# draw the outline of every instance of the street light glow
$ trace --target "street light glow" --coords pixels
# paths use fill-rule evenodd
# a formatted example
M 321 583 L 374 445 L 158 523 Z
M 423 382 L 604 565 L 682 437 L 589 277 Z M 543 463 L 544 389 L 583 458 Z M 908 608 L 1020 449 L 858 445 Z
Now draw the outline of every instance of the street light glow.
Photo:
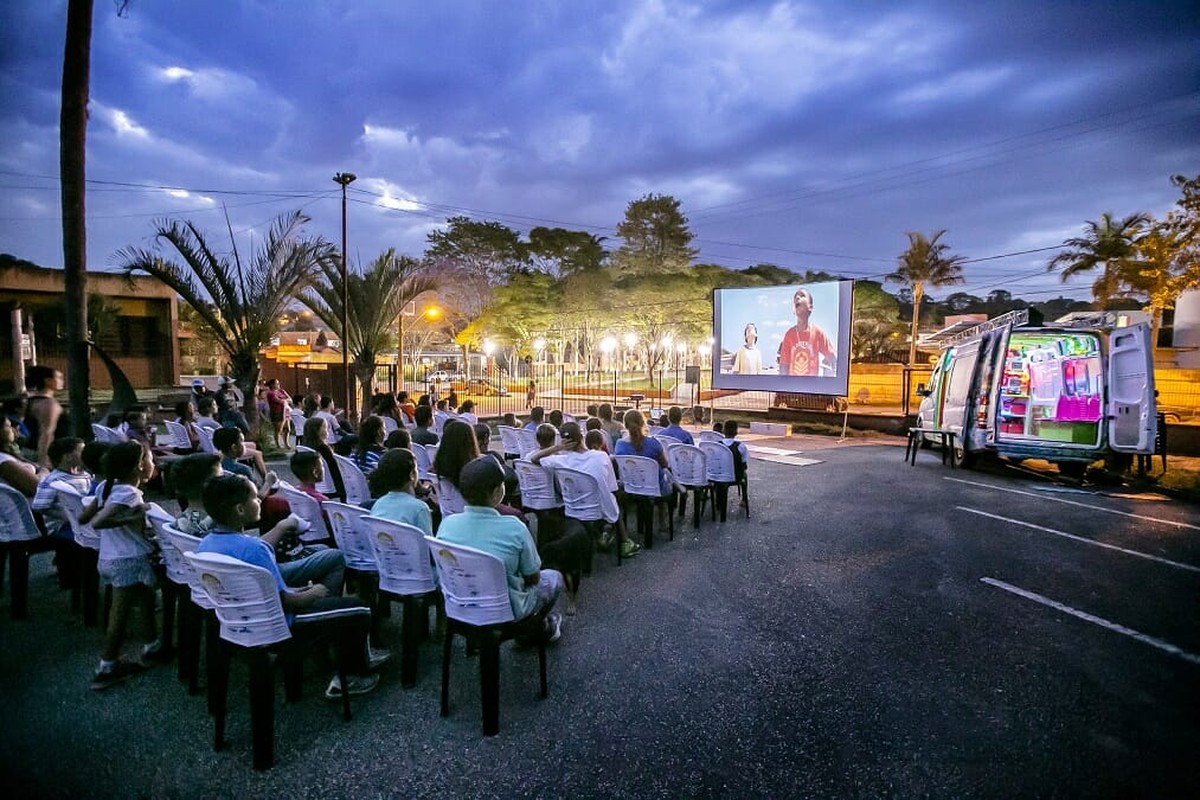
M 600 349 L 604 354 L 611 354 L 616 348 L 618 343 L 616 337 L 610 335 L 603 338 L 599 343 Z
M 632 332 L 628 332 L 623 335 L 623 340 L 625 347 L 630 348 L 634 347 L 637 344 L 638 338 L 637 334 Z

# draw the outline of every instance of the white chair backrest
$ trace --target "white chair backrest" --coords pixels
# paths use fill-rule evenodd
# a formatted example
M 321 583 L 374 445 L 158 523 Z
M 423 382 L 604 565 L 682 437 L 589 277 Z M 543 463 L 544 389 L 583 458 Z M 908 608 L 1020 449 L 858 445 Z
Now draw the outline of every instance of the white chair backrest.
M 707 458 L 703 450 L 698 447 L 680 443 L 668 449 L 667 453 L 671 471 L 676 482 L 684 486 L 693 487 L 702 487 L 708 485 L 707 466 Z
M 545 468 L 522 458 L 515 461 L 514 466 L 521 492 L 522 507 L 539 511 L 555 509 L 563 506 L 563 500 L 559 497 L 557 487 L 552 474 Z
M 171 437 L 171 443 L 173 447 L 181 449 L 190 449 L 192 445 L 187 426 L 181 423 L 170 420 L 165 420 L 165 425 Z
M 437 480 L 437 493 L 439 508 L 443 517 L 463 512 L 466 505 L 465 501 L 458 489 L 450 481 L 439 476 Z
M 576 417 L 570 414 L 564 413 L 563 416 L 563 423 L 572 422 L 576 422 Z
M 360 525 L 368 544 L 372 547 L 379 574 L 379 589 L 397 595 L 419 595 L 433 591 L 435 587 L 434 568 L 423 531 L 411 525 L 365 514 L 360 520 Z
M 603 519 L 601 504 L 601 488 L 594 477 L 581 471 L 564 467 L 555 467 L 552 472 L 563 501 L 565 515 L 570 518 L 582 521 L 591 521 Z
M 35 540 L 41 537 L 41 533 L 35 521 L 29 501 L 21 492 L 6 484 L 0 482 L 0 541 L 9 542 Z
M 522 428 L 517 431 L 518 439 L 518 450 L 519 456 L 523 459 L 529 457 L 527 456 L 540 448 L 537 443 L 535 431 Z
M 419 443 L 413 442 L 411 448 L 415 458 L 417 468 L 418 478 L 422 480 L 433 480 L 432 463 L 432 456 L 427 446 Z
M 659 479 L 659 465 L 656 460 L 645 456 L 629 455 L 617 455 L 613 457 L 624 491 L 628 494 L 657 498 L 661 495 Z
M 700 442 L 715 442 L 719 443 L 723 441 L 724 437 L 722 433 L 710 430 L 701 430 L 696 438 Z
M 173 523 L 163 526 L 162 535 L 170 545 L 171 549 L 179 553 L 180 567 L 183 571 L 184 581 L 190 586 L 192 602 L 202 609 L 212 610 L 215 606 L 208 596 L 199 585 L 198 578 L 194 564 L 186 558 L 184 554 L 195 552 L 200 542 L 198 537 L 180 532 Z M 171 568 L 168 564 L 168 574 Z M 167 548 L 164 544 L 164 553 Z
M 473 625 L 490 625 L 514 621 L 514 616 L 508 593 L 508 584 L 503 562 L 493 555 L 461 545 L 447 543 L 431 537 L 425 537 L 439 575 L 439 584 L 443 593 L 446 613 L 449 618 Z
M 244 647 L 259 647 L 288 640 L 291 636 L 274 577 L 267 570 L 221 554 L 191 552 L 184 556 L 194 567 L 197 584 L 213 603 L 219 621 L 221 638 Z
M 287 501 L 290 511 L 311 524 L 310 528 L 299 536 L 302 541 L 323 541 L 330 538 L 330 531 L 326 524 L 321 503 L 306 493 L 284 482 L 280 482 L 277 487 L 279 496 Z
M 707 472 L 709 481 L 720 483 L 736 483 L 735 467 L 733 455 L 728 446 L 720 442 L 701 441 L 699 446 L 703 451 L 707 460 Z
M 321 506 L 329 518 L 329 524 L 338 547 L 343 553 L 347 567 L 363 572 L 377 572 L 377 565 L 374 551 L 360 520 L 368 513 L 361 507 L 333 501 L 328 501 Z
M 671 436 L 664 434 L 659 434 L 654 437 L 663 447 L 665 451 L 669 454 L 670 449 L 684 444 L 683 442 Z
M 385 434 L 389 434 L 399 428 L 399 425 L 395 419 L 388 415 L 382 415 L 380 416 Z
M 290 419 L 294 435 L 298 439 L 303 438 L 303 430 L 307 419 L 304 415 L 301 409 L 292 408 L 290 411 Z
M 94 437 L 97 441 L 115 444 L 127 441 L 127 437 L 119 431 L 93 422 L 92 427 Z
M 148 506 L 146 516 L 154 530 L 165 569 L 167 578 L 178 585 L 191 587 L 191 572 L 189 566 L 184 559 L 183 554 L 166 528 L 173 524 L 174 520 L 156 504 L 152 503 Z
M 334 457 L 340 472 L 346 492 L 346 501 L 353 505 L 362 505 L 369 502 L 371 498 L 366 476 L 353 460 L 335 453 Z
M 79 523 L 79 518 L 83 511 L 83 496 L 71 485 L 63 481 L 56 481 L 51 484 L 51 488 L 56 492 L 58 505 L 63 509 L 73 533 L 75 542 L 82 547 L 94 550 L 99 550 L 100 544 L 100 535 L 90 524 Z
M 512 453 L 517 454 L 521 454 L 521 443 L 518 429 L 512 426 L 504 425 L 498 425 L 497 428 L 501 438 L 502 447 L 505 454 Z
M 213 433 L 215 429 L 197 425 L 197 430 L 201 452 L 210 454 L 219 454 L 213 442 Z
M 336 494 L 336 484 L 333 480 L 330 467 L 323 463 L 322 479 L 316 483 L 315 488 L 321 493 L 327 496 Z M 318 452 L 307 446 L 296 444 L 296 452 Z
M 647 427 L 646 435 L 651 437 L 655 437 L 659 435 L 665 429 L 661 426 L 653 424 L 649 424 Z

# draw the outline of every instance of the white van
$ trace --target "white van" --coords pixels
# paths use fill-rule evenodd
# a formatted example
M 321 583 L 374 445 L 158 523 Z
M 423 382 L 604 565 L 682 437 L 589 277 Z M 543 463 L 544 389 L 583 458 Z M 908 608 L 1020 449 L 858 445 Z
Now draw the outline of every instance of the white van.
M 972 333 L 941 351 L 927 387 L 917 387 L 923 398 L 918 411 L 917 427 L 953 431 L 958 456 L 967 467 L 980 455 L 987 453 L 1014 459 L 1037 458 L 1056 463 L 1064 473 L 1081 474 L 1086 465 L 1112 452 L 1135 454 L 1154 453 L 1157 426 L 1150 326 L 1139 324 L 1119 328 L 1015 327 L 1008 325 Z

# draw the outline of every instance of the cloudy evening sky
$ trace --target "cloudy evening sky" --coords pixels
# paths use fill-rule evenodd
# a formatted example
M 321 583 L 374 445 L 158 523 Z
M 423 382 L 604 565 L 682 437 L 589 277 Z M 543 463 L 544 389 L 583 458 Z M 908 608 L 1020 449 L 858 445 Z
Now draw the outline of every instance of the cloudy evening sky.
M 1177 196 L 1169 175 L 1200 173 L 1200 18 L 1192 2 L 679 2 L 672 0 L 447 0 L 439 4 L 383 0 L 134 0 L 123 18 L 112 0 L 96 0 L 88 156 L 88 253 L 92 268 L 112 269 L 120 247 L 146 244 L 155 219 L 186 216 L 227 245 L 223 207 L 243 248 L 278 214 L 299 207 L 313 218 L 308 230 L 340 242 L 340 201 L 333 173 L 353 171 L 349 222 L 351 258 L 367 261 L 387 247 L 420 256 L 427 232 L 455 213 L 501 222 L 523 232 L 538 224 L 584 229 L 610 238 L 628 202 L 650 191 L 681 199 L 703 261 L 739 268 L 760 262 L 876 279 L 892 269 L 908 230 L 948 229 L 946 242 L 970 259 L 967 290 L 982 295 L 997 287 L 1034 300 L 1058 295 L 1062 285 L 1043 270 L 1050 251 L 1008 255 L 1057 245 L 1104 212 L 1164 214 Z M 65 11 L 62 0 L 4 0 L 0 10 L 0 250 L 47 266 L 61 266 L 57 133 Z M 1089 278 L 1064 290 L 1086 296 Z

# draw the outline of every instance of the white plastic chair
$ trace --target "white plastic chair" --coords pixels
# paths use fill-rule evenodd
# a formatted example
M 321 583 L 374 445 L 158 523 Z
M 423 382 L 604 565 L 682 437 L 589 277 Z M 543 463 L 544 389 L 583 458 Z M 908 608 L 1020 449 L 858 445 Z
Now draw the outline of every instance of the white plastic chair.
M 656 437 L 661 434 L 664 428 L 658 425 L 652 424 L 648 424 L 647 427 L 646 435 L 652 437 Z
M 327 501 L 320 506 L 328 517 L 330 527 L 339 550 L 343 552 L 347 568 L 360 572 L 373 573 L 378 572 L 378 564 L 366 530 L 361 523 L 368 512 L 361 507 L 333 501 Z
M 433 458 L 429 451 L 428 446 L 413 442 L 411 446 L 415 459 L 418 479 L 430 481 L 434 480 L 434 475 L 432 469 L 432 464 Z
M 648 549 L 653 548 L 653 505 L 666 502 L 668 498 L 661 495 L 659 479 L 660 466 L 657 460 L 645 456 L 629 455 L 615 455 L 614 459 L 624 492 L 628 496 L 639 498 L 638 519 L 639 529 L 644 539 L 644 546 Z M 667 513 L 669 538 L 673 540 L 673 514 Z M 647 514 L 647 506 L 651 510 Z
M 729 447 L 721 442 L 706 442 L 702 441 L 699 446 L 703 451 L 707 460 L 707 473 L 709 481 L 713 488 L 713 519 L 719 514 L 721 523 L 727 520 L 728 487 L 738 485 L 743 498 L 747 517 L 749 517 L 748 485 L 745 479 L 739 481 L 736 475 L 736 469 L 733 455 Z
M 198 425 L 196 429 L 198 434 L 200 449 L 201 452 L 220 455 L 213 442 L 213 435 L 214 429 Z
M 306 493 L 282 481 L 277 486 L 278 493 L 288 504 L 290 511 L 302 519 L 310 523 L 311 527 L 299 535 L 300 540 L 306 542 L 327 542 L 332 536 L 322 512 L 322 504 Z
M 411 525 L 365 514 L 360 520 L 360 527 L 365 538 L 373 550 L 378 569 L 380 595 L 388 600 L 399 600 L 403 605 L 401 656 L 401 682 L 404 687 L 415 686 L 417 669 L 417 651 L 421 635 L 427 624 L 426 600 L 435 597 L 436 587 L 435 572 L 423 531 Z
M 700 447 L 679 443 L 667 451 L 668 459 L 675 483 L 691 491 L 693 498 L 693 527 L 699 529 L 701 511 L 710 486 L 707 469 L 707 457 Z
M 386 436 L 399 428 L 399 424 L 393 417 L 386 415 L 380 417 L 383 427 Z
M 78 583 L 72 593 L 78 593 L 81 599 L 84 627 L 96 626 L 99 603 L 100 579 L 97 566 L 100 541 L 99 533 L 89 524 L 84 524 L 79 521 L 83 508 L 84 499 L 74 487 L 64 481 L 56 481 L 50 485 L 56 493 L 57 505 L 63 509 L 73 533 L 76 550 L 74 556 L 78 562 Z
M 536 433 L 532 430 L 522 428 L 517 431 L 518 439 L 518 450 L 519 458 L 526 459 L 531 453 L 536 452 L 539 448 L 536 438 Z
M 317 491 L 327 496 L 331 496 L 336 495 L 337 491 L 336 484 L 332 478 L 331 471 L 327 464 L 323 466 L 322 479 L 314 485 Z M 296 452 L 318 452 L 307 446 L 296 444 Z
M 478 647 L 484 736 L 499 733 L 499 646 L 504 640 L 524 634 L 533 636 L 537 640 L 540 674 L 540 695 L 543 699 L 548 695 L 544 627 L 544 614 L 539 614 L 520 620 L 515 620 L 508 594 L 508 583 L 503 561 L 492 555 L 469 547 L 448 543 L 429 536 L 425 537 L 437 569 L 447 620 L 443 649 L 441 716 L 448 716 L 450 664 L 454 634 L 461 635 Z
M 370 491 L 365 474 L 353 460 L 347 457 L 335 454 L 334 457 L 340 471 L 346 493 L 346 502 L 352 505 L 363 505 L 371 500 Z
M 710 430 L 703 430 L 698 433 L 696 438 L 698 442 L 712 442 L 721 443 L 724 438 L 723 434 Z
M 171 420 L 165 420 L 164 422 L 168 432 L 171 437 L 171 446 L 175 448 L 189 450 L 193 447 L 187 426 L 181 423 Z
M 443 517 L 464 512 L 466 504 L 465 500 L 457 488 L 450 481 L 439 476 L 437 480 L 437 495 L 439 508 Z
M 94 437 L 97 441 L 114 444 L 121 443 L 127 441 L 127 437 L 118 431 L 100 424 L 92 423 L 92 428 Z
M 563 502 L 559 494 L 553 475 L 544 467 L 522 458 L 514 462 L 513 466 L 517 476 L 521 494 L 521 502 L 523 510 L 529 510 L 537 512 L 554 510 L 563 507 Z
M 604 519 L 601 501 L 601 488 L 594 477 L 581 471 L 564 467 L 555 467 L 552 472 L 563 502 L 565 516 L 582 522 L 594 522 Z
M 518 429 L 512 426 L 504 425 L 498 425 L 497 428 L 501 438 L 503 453 L 505 459 L 515 459 L 521 457 L 521 442 Z
M 29 559 L 31 554 L 54 549 L 57 544 L 52 537 L 43 535 L 36 523 L 28 499 L 19 491 L 5 483 L 0 483 L 0 551 L 7 555 L 10 586 L 10 614 L 13 619 L 21 619 L 27 616 L 28 598 Z

